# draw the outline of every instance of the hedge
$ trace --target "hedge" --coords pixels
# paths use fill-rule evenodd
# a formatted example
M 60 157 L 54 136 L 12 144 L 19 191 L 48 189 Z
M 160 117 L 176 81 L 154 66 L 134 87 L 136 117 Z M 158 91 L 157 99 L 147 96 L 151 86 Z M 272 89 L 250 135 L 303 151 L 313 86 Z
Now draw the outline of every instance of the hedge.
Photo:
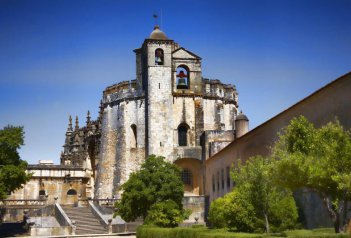
M 335 234 L 332 229 L 326 229 L 304 230 L 297 230 L 287 231 L 282 233 L 276 234 L 263 234 L 243 233 L 229 232 L 223 229 L 210 229 L 205 227 L 187 228 L 182 227 L 172 228 L 163 228 L 148 226 L 139 226 L 137 230 L 137 238 L 226 238 L 233 237 L 242 238 L 279 237 L 304 238 L 310 237 L 319 238 L 345 238 L 350 237 L 349 234 L 342 233 L 340 234 Z

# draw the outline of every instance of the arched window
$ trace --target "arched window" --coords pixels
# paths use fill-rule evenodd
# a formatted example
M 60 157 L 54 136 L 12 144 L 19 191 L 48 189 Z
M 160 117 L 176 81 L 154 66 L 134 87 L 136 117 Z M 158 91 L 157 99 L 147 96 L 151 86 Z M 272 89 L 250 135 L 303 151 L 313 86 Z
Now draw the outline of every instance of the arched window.
M 132 124 L 131 127 L 131 145 L 130 143 L 131 148 L 137 148 L 137 128 L 135 124 Z
M 45 196 L 46 194 L 45 190 L 40 190 L 39 192 L 39 196 Z
M 192 186 L 192 175 L 191 171 L 187 169 L 183 169 L 181 172 L 181 178 L 183 182 L 185 185 L 189 185 Z
M 178 126 L 178 145 L 181 146 L 186 146 L 188 145 L 187 140 L 187 136 L 188 128 L 189 128 L 187 124 L 183 123 Z
M 176 71 L 177 83 L 177 89 L 189 89 L 190 82 L 189 75 L 189 70 L 187 66 L 183 65 L 179 66 L 178 66 Z
M 164 53 L 162 49 L 159 48 L 155 50 L 155 65 L 164 65 Z
M 77 194 L 76 190 L 72 189 L 70 189 L 67 191 L 67 195 L 77 195 Z

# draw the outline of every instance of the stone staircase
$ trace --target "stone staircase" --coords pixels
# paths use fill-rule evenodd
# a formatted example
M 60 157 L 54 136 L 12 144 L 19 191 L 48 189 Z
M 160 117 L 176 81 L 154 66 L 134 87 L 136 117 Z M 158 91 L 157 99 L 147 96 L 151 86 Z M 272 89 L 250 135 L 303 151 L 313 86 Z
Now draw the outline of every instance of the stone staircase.
M 68 217 L 69 217 L 71 221 L 75 221 L 76 229 L 76 234 L 104 234 L 108 233 L 107 229 L 103 227 L 100 223 L 98 219 L 93 215 L 89 207 L 63 207 L 64 210 Z

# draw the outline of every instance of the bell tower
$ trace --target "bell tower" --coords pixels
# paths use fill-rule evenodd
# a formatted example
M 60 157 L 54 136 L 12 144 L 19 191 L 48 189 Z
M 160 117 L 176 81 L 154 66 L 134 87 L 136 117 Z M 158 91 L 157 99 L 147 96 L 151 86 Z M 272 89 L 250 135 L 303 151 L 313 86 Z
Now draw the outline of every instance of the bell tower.
M 134 51 L 136 53 L 137 73 L 137 85 L 144 90 L 146 96 L 145 113 L 145 144 L 146 148 L 145 152 L 147 156 L 152 154 L 165 156 L 166 158 L 172 154 L 173 141 L 172 134 L 172 52 L 174 49 L 174 44 L 173 40 L 167 38 L 166 34 L 156 25 L 148 38 L 144 42 L 141 48 Z

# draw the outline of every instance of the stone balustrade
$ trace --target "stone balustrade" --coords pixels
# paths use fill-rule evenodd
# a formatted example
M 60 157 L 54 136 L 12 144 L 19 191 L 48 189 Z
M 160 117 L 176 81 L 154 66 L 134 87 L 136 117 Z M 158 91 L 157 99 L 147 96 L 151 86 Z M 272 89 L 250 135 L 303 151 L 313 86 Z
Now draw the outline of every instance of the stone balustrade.
M 47 205 L 47 200 L 41 199 L 8 199 L 4 200 L 0 200 L 0 206 L 3 207 L 39 207 Z
M 99 206 L 103 206 L 107 207 L 105 206 L 113 207 L 116 201 L 121 200 L 117 198 L 107 198 L 105 199 L 92 199 L 93 203 Z

